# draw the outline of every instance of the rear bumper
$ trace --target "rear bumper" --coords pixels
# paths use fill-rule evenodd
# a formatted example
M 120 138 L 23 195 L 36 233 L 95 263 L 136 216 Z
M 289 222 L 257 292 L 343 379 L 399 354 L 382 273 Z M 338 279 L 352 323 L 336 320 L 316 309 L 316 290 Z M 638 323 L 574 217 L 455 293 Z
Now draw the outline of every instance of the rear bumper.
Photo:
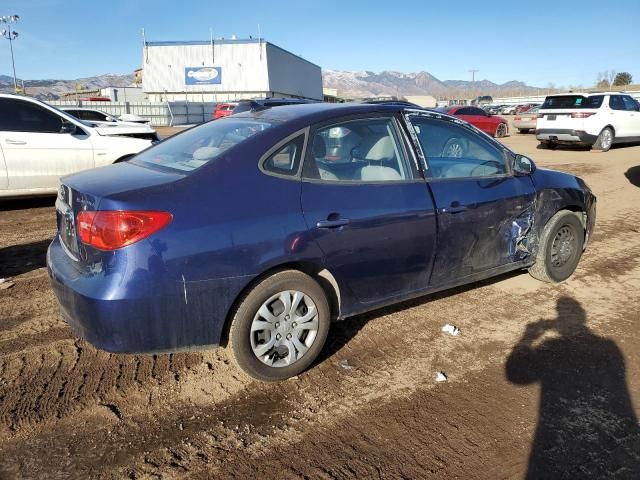
M 76 332 L 96 347 L 110 352 L 125 353 L 150 353 L 191 349 L 218 345 L 221 341 L 226 317 L 235 299 L 252 277 L 236 277 L 193 282 L 173 282 L 169 288 L 155 288 L 153 294 L 140 283 L 136 289 L 137 278 L 125 278 L 106 268 L 97 272 L 82 272 L 67 255 L 56 236 L 47 253 L 47 265 L 52 287 L 58 300 L 63 317 Z M 141 291 L 145 292 L 142 297 L 136 294 Z M 148 285 L 148 278 L 141 279 Z
M 578 143 L 588 145 L 592 145 L 597 141 L 597 136 L 589 134 L 586 132 L 581 130 L 563 129 L 536 129 L 536 138 L 541 141 L 549 141 L 559 143 Z

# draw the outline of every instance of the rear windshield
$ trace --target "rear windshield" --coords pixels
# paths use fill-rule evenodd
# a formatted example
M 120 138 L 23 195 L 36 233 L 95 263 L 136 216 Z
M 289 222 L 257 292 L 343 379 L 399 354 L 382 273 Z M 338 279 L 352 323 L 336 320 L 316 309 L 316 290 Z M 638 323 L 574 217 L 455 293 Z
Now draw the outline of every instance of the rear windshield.
M 139 154 L 130 161 L 135 164 L 167 168 L 184 172 L 190 172 L 220 157 L 225 151 L 258 133 L 270 128 L 273 124 L 262 120 L 258 121 L 253 119 L 236 119 L 232 117 L 227 117 L 210 122 L 188 130 L 178 135 L 174 138 L 170 138 Z
M 581 95 L 565 95 L 561 96 L 551 96 L 546 98 L 544 103 L 541 108 L 544 109 L 566 109 L 589 108 L 594 109 L 598 108 L 602 105 L 604 97 L 603 95 L 598 95 L 586 97 Z

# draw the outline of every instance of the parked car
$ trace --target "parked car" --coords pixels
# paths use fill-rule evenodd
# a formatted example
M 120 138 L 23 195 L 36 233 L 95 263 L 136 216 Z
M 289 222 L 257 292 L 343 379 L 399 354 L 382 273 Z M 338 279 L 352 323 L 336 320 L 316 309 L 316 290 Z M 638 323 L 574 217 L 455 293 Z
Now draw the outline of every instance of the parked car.
M 508 134 L 508 121 L 502 117 L 493 115 L 486 112 L 480 108 L 476 107 L 468 107 L 455 107 L 447 109 L 444 113 L 458 117 L 472 124 L 481 130 L 490 135 L 501 138 Z
M 526 104 L 522 104 L 517 106 L 514 113 L 517 114 L 526 112 L 530 110 L 535 107 L 539 106 L 541 104 L 527 103 Z
M 224 102 L 222 103 L 217 103 L 214 110 L 212 118 L 215 120 L 232 114 L 233 110 L 237 105 L 237 102 Z
M 538 115 L 539 107 L 534 107 L 524 112 L 516 115 L 513 120 L 513 124 L 514 128 L 518 129 L 520 133 L 524 134 L 536 129 L 536 124 Z
M 150 120 L 136 114 L 128 113 L 126 113 L 119 116 L 118 120 L 125 122 L 134 123 L 145 124 L 150 123 Z
M 140 131 L 141 126 L 102 126 L 80 120 L 66 112 L 57 109 L 45 103 L 29 97 L 0 93 L 0 197 L 8 197 L 56 193 L 60 176 L 124 160 L 152 145 L 151 135 Z
M 489 108 L 488 113 L 492 115 L 496 115 L 500 114 L 505 105 L 496 105 Z
M 586 184 L 574 175 L 537 168 L 531 159 L 516 154 L 467 123 L 441 113 L 395 105 L 317 104 L 281 107 L 235 115 L 189 129 L 120 164 L 64 177 L 57 202 L 58 232 L 47 252 L 48 271 L 64 316 L 76 331 L 97 347 L 114 352 L 153 352 L 227 345 L 236 363 L 250 375 L 269 382 L 298 374 L 314 363 L 322 349 L 332 320 L 338 320 L 426 294 L 524 268 L 536 278 L 557 283 L 571 276 L 594 229 L 596 199 Z M 358 134 L 358 144 L 346 143 L 339 154 L 350 162 L 327 161 L 326 137 L 338 128 Z
M 514 114 L 517 106 L 515 105 L 507 105 L 502 108 L 500 113 L 506 115 L 510 115 Z
M 138 138 L 145 138 L 154 141 L 159 141 L 160 139 L 155 129 L 150 126 L 139 122 L 125 121 L 100 110 L 81 107 L 62 107 L 61 110 L 95 127 L 118 127 L 119 129 L 126 128 L 126 130 L 131 136 L 135 135 Z M 121 132 L 124 130 L 118 130 Z
M 239 104 L 234 109 L 232 114 L 235 114 L 250 111 L 254 112 L 277 106 L 295 105 L 299 104 L 318 103 L 314 101 L 305 99 L 285 98 L 262 98 L 260 99 L 243 100 L 237 103 Z
M 559 144 L 590 146 L 596 150 L 607 151 L 615 144 L 640 141 L 640 103 L 628 94 L 615 92 L 606 93 L 577 93 L 549 95 L 545 100 L 538 113 L 536 136 L 543 147 L 554 148 Z

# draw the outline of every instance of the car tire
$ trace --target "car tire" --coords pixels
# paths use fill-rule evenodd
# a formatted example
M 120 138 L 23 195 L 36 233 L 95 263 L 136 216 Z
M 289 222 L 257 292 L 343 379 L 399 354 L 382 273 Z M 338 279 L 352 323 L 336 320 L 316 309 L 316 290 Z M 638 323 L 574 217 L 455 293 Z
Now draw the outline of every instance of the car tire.
M 522 134 L 528 134 L 530 130 L 531 129 L 519 129 L 519 133 Z
M 555 142 L 545 141 L 540 141 L 540 148 L 545 149 L 554 150 L 557 148 L 557 144 Z
M 572 275 L 576 268 L 582 255 L 584 243 L 584 229 L 579 214 L 566 210 L 562 210 L 554 215 L 545 226 L 540 237 L 534 265 L 529 268 L 530 275 L 541 281 L 549 283 L 558 283 L 564 281 Z
M 505 123 L 501 123 L 497 126 L 495 134 L 496 139 L 497 138 L 502 138 L 506 136 L 508 129 L 506 124 Z
M 600 133 L 596 141 L 593 146 L 593 149 L 598 151 L 607 152 L 611 147 L 615 138 L 614 130 L 609 127 L 605 127 Z
M 466 156 L 468 146 L 464 139 L 456 137 L 451 137 L 447 141 L 443 147 L 442 152 L 442 157 L 453 158 L 460 158 Z
M 322 287 L 308 275 L 296 270 L 287 270 L 278 272 L 264 279 L 243 296 L 233 316 L 229 332 L 229 349 L 238 367 L 253 378 L 267 382 L 283 380 L 298 375 L 309 367 L 319 355 L 327 338 L 331 318 L 329 303 Z M 302 295 L 299 301 L 297 295 Z

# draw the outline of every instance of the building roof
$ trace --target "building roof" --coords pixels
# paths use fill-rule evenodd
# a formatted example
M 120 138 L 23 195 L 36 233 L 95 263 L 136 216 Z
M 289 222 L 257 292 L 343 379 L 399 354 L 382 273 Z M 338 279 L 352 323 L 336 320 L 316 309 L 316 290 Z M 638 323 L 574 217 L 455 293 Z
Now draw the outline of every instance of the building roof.
M 263 38 L 235 39 L 222 39 L 204 40 L 182 41 L 145 41 L 145 47 L 156 47 L 179 46 L 194 46 L 211 45 L 212 43 L 215 45 L 251 44 L 260 43 L 264 43 L 272 47 L 299 58 L 306 62 L 321 68 L 320 66 L 306 59 L 272 43 L 267 41 Z

